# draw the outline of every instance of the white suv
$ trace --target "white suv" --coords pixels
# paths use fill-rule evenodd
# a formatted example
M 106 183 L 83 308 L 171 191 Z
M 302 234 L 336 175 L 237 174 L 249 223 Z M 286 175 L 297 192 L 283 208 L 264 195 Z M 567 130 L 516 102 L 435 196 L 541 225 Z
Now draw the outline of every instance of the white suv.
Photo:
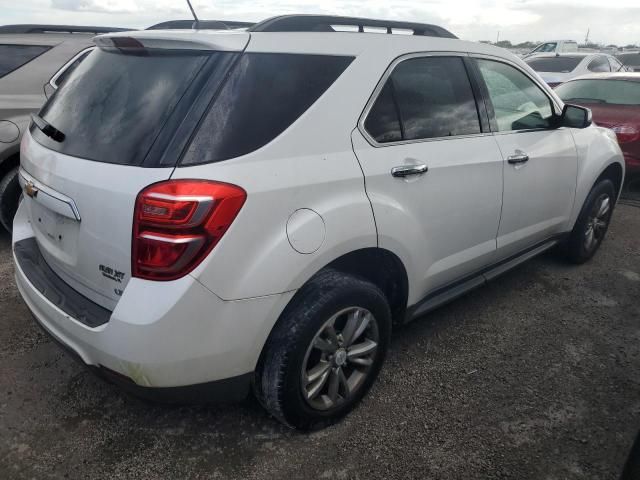
M 571 260 L 582 263 L 593 255 L 605 235 L 624 175 L 623 157 L 613 133 L 591 124 L 588 110 L 565 105 L 524 62 L 500 49 L 458 40 L 436 26 L 335 17 L 289 16 L 268 20 L 243 31 L 151 31 L 104 35 L 94 39 L 97 46 L 35 117 L 22 143 L 20 178 L 25 193 L 14 224 L 13 243 L 17 284 L 25 301 L 45 330 L 103 375 L 143 395 L 171 400 L 206 391 L 208 398 L 240 399 L 252 389 L 269 412 L 286 424 L 305 429 L 332 423 L 353 408 L 373 383 L 384 361 L 392 326 L 416 318 L 560 242 Z

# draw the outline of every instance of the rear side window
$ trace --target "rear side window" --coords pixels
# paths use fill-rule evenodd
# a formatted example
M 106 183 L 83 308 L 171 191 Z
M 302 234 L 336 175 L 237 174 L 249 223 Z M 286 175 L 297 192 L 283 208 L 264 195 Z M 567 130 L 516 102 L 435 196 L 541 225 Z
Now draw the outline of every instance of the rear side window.
M 60 144 L 36 133 L 36 139 L 47 147 L 62 153 L 95 161 L 127 165 L 140 165 L 163 126 L 192 81 L 203 65 L 211 56 L 224 54 L 183 50 L 144 50 L 140 52 L 95 49 L 73 70 L 65 81 L 64 88 L 57 90 L 41 112 L 41 117 L 67 136 Z
M 15 45 L 2 44 L 0 47 L 0 77 L 2 77 L 32 60 L 51 48 L 47 46 Z
M 295 54 L 245 53 L 234 68 L 201 124 L 182 161 L 182 166 L 221 161 L 247 154 L 260 148 L 276 138 L 305 112 L 336 80 L 352 62 L 354 57 Z
M 422 57 L 405 60 L 396 67 L 390 76 L 365 121 L 365 129 L 379 143 L 385 143 L 401 140 L 415 140 L 481 133 L 479 116 L 471 85 L 462 59 L 457 57 Z
M 575 69 L 583 59 L 583 57 L 576 57 L 565 56 L 561 57 L 538 58 L 525 60 L 526 62 L 531 68 L 537 72 L 562 73 L 569 73 Z

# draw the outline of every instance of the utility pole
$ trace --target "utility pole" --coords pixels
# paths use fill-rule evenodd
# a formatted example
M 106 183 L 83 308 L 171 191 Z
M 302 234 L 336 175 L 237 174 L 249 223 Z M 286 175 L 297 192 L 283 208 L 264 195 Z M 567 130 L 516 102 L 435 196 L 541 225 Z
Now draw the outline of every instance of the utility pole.
M 496 44 L 499 43 L 500 35 L 500 31 L 498 31 L 497 34 Z
M 590 28 L 588 28 L 585 39 L 585 45 L 588 45 L 589 44 L 589 40 Z

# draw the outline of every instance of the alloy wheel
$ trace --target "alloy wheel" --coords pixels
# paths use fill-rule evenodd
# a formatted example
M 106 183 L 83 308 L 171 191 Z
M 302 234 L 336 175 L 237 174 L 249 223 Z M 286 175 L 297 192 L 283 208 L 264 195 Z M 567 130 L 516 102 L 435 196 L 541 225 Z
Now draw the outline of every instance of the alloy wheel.
M 302 395 L 308 405 L 317 410 L 328 410 L 339 406 L 354 396 L 365 382 L 375 361 L 379 340 L 378 324 L 372 313 L 362 307 L 350 307 L 340 311 L 327 320 L 316 334 L 308 348 L 302 366 L 301 375 Z
M 596 200 L 587 220 L 587 225 L 584 236 L 584 247 L 587 252 L 591 252 L 596 249 L 604 237 L 610 219 L 611 207 L 611 199 L 608 194 L 601 194 Z

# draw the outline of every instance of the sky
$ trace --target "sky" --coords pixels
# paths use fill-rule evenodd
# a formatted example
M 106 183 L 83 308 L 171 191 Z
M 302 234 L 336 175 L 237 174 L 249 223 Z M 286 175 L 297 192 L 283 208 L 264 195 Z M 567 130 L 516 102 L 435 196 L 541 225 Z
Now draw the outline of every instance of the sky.
M 504 39 L 517 43 L 525 41 L 543 41 L 557 39 L 570 39 L 582 42 L 589 28 L 589 40 L 600 43 L 623 45 L 634 43 L 640 45 L 640 0 L 616 0 L 610 3 L 599 0 L 509 0 L 505 1 L 471 0 L 450 1 L 442 0 L 325 0 L 321 2 L 308 0 L 191 0 L 200 19 L 218 19 L 258 21 L 278 14 L 299 13 L 314 13 L 412 21 L 438 24 L 448 29 L 461 38 L 474 41 L 489 40 Z M 190 14 L 185 0 L 0 0 L 0 24 L 29 23 L 45 23 L 142 28 L 165 20 L 190 18 Z

